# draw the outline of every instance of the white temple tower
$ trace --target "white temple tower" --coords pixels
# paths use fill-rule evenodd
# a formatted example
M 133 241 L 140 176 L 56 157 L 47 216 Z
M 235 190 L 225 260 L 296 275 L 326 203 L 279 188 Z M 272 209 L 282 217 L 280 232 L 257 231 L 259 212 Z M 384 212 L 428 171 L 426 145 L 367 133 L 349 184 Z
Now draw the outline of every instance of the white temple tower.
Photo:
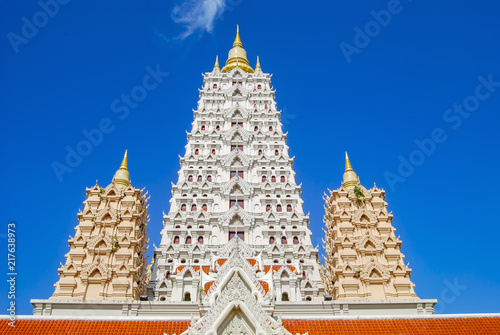
M 273 303 L 290 302 L 323 301 L 323 286 L 318 263 L 318 251 L 311 243 L 308 215 L 304 215 L 300 184 L 296 184 L 293 160 L 290 156 L 275 100 L 275 91 L 271 85 L 271 75 L 262 71 L 258 58 L 255 69 L 251 69 L 238 32 L 225 66 L 220 70 L 217 58 L 213 71 L 204 74 L 203 83 L 191 130 L 188 134 L 185 155 L 181 157 L 177 183 L 173 184 L 169 213 L 164 215 L 161 245 L 154 250 L 155 261 L 148 290 L 148 299 L 173 303 L 185 301 L 214 301 L 211 295 L 216 291 L 217 277 L 227 260 L 235 257 L 233 250 L 237 249 L 240 256 L 247 261 L 253 274 L 249 275 L 265 298 Z

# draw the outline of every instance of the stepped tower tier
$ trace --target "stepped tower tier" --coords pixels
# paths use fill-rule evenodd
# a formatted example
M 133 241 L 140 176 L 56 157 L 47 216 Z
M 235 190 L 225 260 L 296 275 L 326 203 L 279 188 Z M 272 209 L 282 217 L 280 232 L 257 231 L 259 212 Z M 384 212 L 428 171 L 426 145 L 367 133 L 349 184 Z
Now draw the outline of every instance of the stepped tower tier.
M 326 293 L 332 295 L 334 300 L 350 300 L 363 299 L 373 300 L 418 299 L 414 291 L 414 284 L 410 281 L 411 271 L 408 265 L 404 265 L 404 256 L 401 252 L 401 240 L 395 236 L 395 229 L 392 225 L 392 213 L 387 212 L 387 204 L 384 200 L 385 196 L 385 191 L 376 187 L 368 189 L 361 185 L 357 176 L 353 169 L 346 152 L 346 169 L 342 186 L 338 189 L 333 191 L 325 198 L 326 204 L 324 222 L 326 226 L 324 244 L 326 254 L 324 282 Z
M 271 75 L 263 72 L 258 59 L 255 71 L 250 67 L 238 32 L 225 67 L 221 70 L 217 59 L 212 72 L 205 73 L 191 130 L 187 135 L 187 143 L 184 156 L 180 158 L 180 168 L 177 182 L 173 185 L 169 213 L 164 215 L 160 246 L 155 248 L 155 261 L 148 290 L 148 299 L 170 302 L 211 300 L 211 288 L 220 267 L 228 258 L 226 247 L 237 237 L 250 252 L 243 254 L 261 287 L 279 303 L 286 301 L 323 301 L 323 284 L 318 263 L 318 249 L 312 246 L 309 216 L 304 214 L 301 196 L 301 186 L 296 184 L 293 160 L 290 156 L 275 100 L 275 91 L 271 84 Z
M 55 292 L 50 299 L 80 300 L 84 301 L 95 300 L 139 300 L 140 296 L 146 294 L 147 278 L 145 273 L 147 262 L 145 256 L 147 249 L 146 244 L 147 236 L 146 227 L 148 220 L 146 194 L 130 185 L 129 174 L 127 167 L 127 154 L 126 152 L 121 165 L 115 175 L 111 184 L 104 188 L 97 184 L 93 187 L 85 189 L 87 198 L 83 203 L 84 207 L 78 214 L 79 225 L 75 228 L 76 234 L 68 240 L 70 250 L 66 255 L 66 263 L 59 268 L 59 280 L 55 285 Z

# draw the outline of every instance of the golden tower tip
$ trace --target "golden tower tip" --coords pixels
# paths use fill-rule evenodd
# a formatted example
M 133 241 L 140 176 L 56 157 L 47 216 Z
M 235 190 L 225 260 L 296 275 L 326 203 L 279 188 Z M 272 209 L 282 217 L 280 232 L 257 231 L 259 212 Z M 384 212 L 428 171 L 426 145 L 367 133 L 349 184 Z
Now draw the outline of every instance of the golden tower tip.
M 239 33 L 239 25 L 237 25 L 237 31 L 236 35 L 235 40 L 233 43 L 233 47 L 242 47 L 242 44 Z
M 124 156 L 124 157 L 121 164 L 120 169 L 125 169 L 126 171 L 128 167 L 127 162 L 127 151 L 129 150 L 126 150 Z
M 220 68 L 218 59 L 218 55 L 217 54 L 216 59 L 214 66 L 214 70 L 220 71 Z
M 348 154 L 346 150 L 345 154 L 346 160 L 345 166 L 345 170 L 346 172 L 349 171 L 353 171 L 351 164 L 349 160 Z
M 127 154 L 128 150 L 126 150 L 121 164 L 120 167 L 116 172 L 113 179 L 118 186 L 119 187 L 123 189 L 130 185 L 129 174 L 128 169 Z
M 345 153 L 346 159 L 345 168 L 345 172 L 343 176 L 343 187 L 353 190 L 355 187 L 358 183 L 358 177 L 356 173 L 354 171 L 352 167 L 348 156 L 347 151 Z
M 262 71 L 260 63 L 259 56 L 257 56 L 257 62 L 255 67 L 255 71 L 257 71 L 259 69 Z
M 233 48 L 229 51 L 227 60 L 224 67 L 221 70 L 222 73 L 227 72 L 237 67 L 249 73 L 254 73 L 254 71 L 249 64 L 247 57 L 247 54 L 242 44 L 239 33 L 239 25 L 237 25 L 236 37 L 233 44 Z

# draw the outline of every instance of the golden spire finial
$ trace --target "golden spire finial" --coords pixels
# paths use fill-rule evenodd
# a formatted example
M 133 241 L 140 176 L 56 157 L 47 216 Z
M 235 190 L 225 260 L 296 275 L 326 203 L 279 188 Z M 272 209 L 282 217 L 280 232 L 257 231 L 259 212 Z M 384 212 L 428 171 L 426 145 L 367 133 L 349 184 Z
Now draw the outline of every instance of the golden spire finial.
M 255 71 L 260 70 L 262 71 L 260 63 L 259 56 L 257 56 L 257 62 L 255 67 Z
M 239 25 L 237 25 L 237 30 L 236 37 L 233 44 L 233 48 L 229 51 L 228 58 L 225 65 L 220 72 L 227 72 L 237 67 L 249 73 L 253 73 L 254 71 L 250 66 L 248 61 L 246 52 L 243 48 L 239 33 Z
M 121 164 L 120 169 L 124 168 L 126 171 L 128 167 L 127 162 L 127 154 L 128 150 L 126 150 L 124 156 L 124 157 Z
M 353 171 L 351 164 L 349 160 L 348 154 L 346 150 L 345 154 L 346 158 L 345 170 L 346 172 L 349 171 Z
M 233 48 L 237 47 L 241 47 L 241 48 L 243 47 L 239 34 L 239 25 L 237 25 L 237 31 L 236 35 L 235 40 L 233 43 Z
M 147 270 L 146 274 L 148 281 L 151 279 L 152 273 L 152 268 L 155 263 L 155 255 L 153 252 L 153 255 L 151 263 L 147 266 Z
M 214 70 L 220 71 L 219 63 L 218 60 L 218 56 L 217 54 L 215 64 L 213 70 L 216 71 Z
M 355 187 L 358 183 L 358 177 L 357 175 L 352 168 L 348 155 L 346 150 L 345 156 L 346 154 L 345 172 L 343 176 L 343 187 L 347 188 L 348 189 L 354 189 Z
M 121 188 L 125 188 L 130 185 L 129 174 L 128 170 L 127 157 L 127 150 L 126 150 L 121 164 L 119 169 L 116 172 L 114 178 L 115 183 Z

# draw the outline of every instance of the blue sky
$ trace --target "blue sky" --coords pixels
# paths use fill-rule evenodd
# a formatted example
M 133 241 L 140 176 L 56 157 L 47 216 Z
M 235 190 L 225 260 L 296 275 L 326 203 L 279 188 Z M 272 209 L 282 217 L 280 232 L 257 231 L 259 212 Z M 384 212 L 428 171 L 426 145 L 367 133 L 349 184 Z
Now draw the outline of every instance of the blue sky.
M 252 67 L 258 54 L 264 71 L 273 73 L 273 84 L 284 125 L 298 181 L 302 183 L 305 210 L 310 213 L 313 243 L 322 245 L 323 192 L 340 186 L 344 165 L 344 151 L 348 150 L 354 168 L 367 188 L 375 183 L 387 191 L 386 199 L 394 215 L 394 225 L 403 242 L 402 250 L 413 271 L 412 279 L 419 297 L 440 299 L 437 311 L 444 313 L 500 312 L 500 271 L 497 265 L 499 226 L 497 191 L 500 187 L 499 167 L 500 53 L 500 5 L 492 1 L 443 0 L 359 1 L 256 1 L 242 0 L 214 1 L 60 1 L 59 6 L 43 6 L 35 0 L 0 3 L 0 90 L 2 179 L 0 233 L 3 276 L 7 278 L 6 232 L 8 222 L 16 222 L 17 314 L 32 314 L 30 298 L 48 298 L 52 293 L 59 265 L 68 251 L 67 235 L 73 235 L 86 186 L 109 184 L 126 148 L 129 152 L 129 169 L 134 187 L 147 187 L 151 196 L 149 234 L 153 243 L 159 246 L 162 211 L 168 212 L 172 183 L 177 181 L 177 172 L 196 105 L 203 72 L 211 71 L 217 54 L 224 63 L 234 38 L 236 24 L 240 25 L 241 37 Z M 81 144 L 95 128 L 106 131 L 89 149 Z M 149 72 L 157 72 L 157 85 L 149 90 L 138 89 Z M 0 314 L 5 314 L 8 302 L 6 280 L 0 287 Z M 66 153 L 79 147 L 87 154 L 67 165 Z M 133 92 L 146 93 L 126 108 L 122 100 Z M 71 168 L 56 174 L 54 165 Z

